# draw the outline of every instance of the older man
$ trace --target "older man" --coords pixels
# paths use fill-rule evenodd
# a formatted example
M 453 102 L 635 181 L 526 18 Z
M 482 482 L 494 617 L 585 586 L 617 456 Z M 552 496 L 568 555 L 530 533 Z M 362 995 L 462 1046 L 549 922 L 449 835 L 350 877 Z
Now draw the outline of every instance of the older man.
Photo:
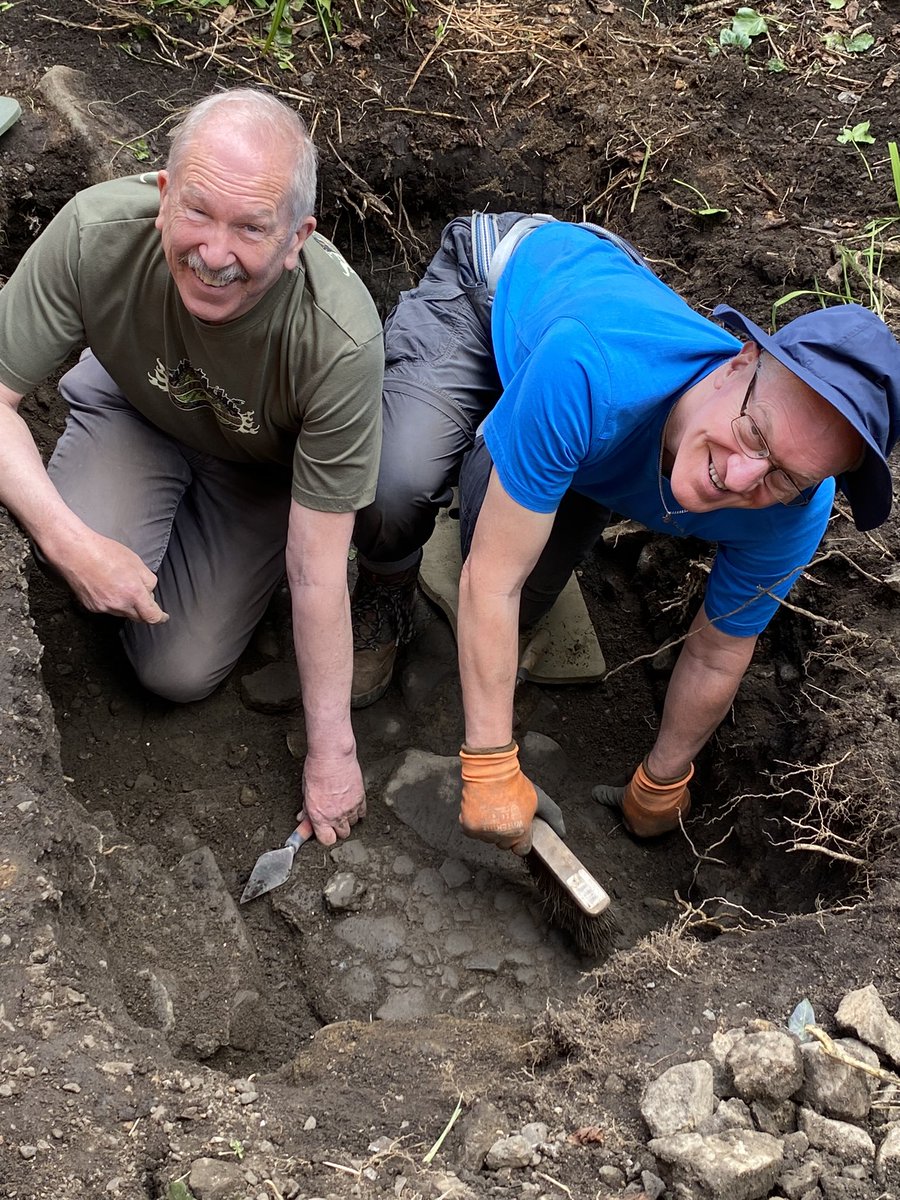
M 25 256 L 0 297 L 0 499 L 23 525 L 42 560 L 64 579 L 87 610 L 125 617 L 121 641 L 142 684 L 163 697 L 184 703 L 207 695 L 233 668 L 287 567 L 308 744 L 301 796 L 318 838 L 327 845 L 345 836 L 366 809 L 349 710 L 352 652 L 345 564 L 355 512 L 373 499 L 380 440 L 380 403 L 383 356 L 380 323 L 364 286 L 332 245 L 315 232 L 316 153 L 303 124 L 291 110 L 266 93 L 238 89 L 209 97 L 191 109 L 174 131 L 166 170 L 89 187 L 67 204 Z M 46 471 L 18 408 L 20 399 L 85 342 L 89 348 L 59 384 L 69 407 L 67 425 Z
M 354 698 L 368 698 L 384 688 L 403 609 L 423 543 L 461 463 L 460 506 L 465 563 L 460 586 L 459 645 L 466 720 L 461 820 L 468 834 L 527 852 L 536 791 L 520 770 L 512 732 L 518 630 L 547 611 L 577 562 L 596 540 L 611 510 L 677 536 L 701 536 L 718 546 L 705 597 L 672 675 L 657 738 L 625 790 L 601 788 L 599 798 L 618 805 L 633 834 L 650 837 L 674 828 L 687 810 L 694 757 L 728 711 L 761 632 L 820 541 L 830 514 L 836 477 L 862 530 L 886 520 L 893 495 L 886 458 L 900 433 L 900 347 L 880 318 L 857 306 L 843 306 L 800 317 L 771 337 L 731 308 L 715 310 L 726 325 L 751 339 L 745 343 L 695 312 L 655 276 L 632 248 L 604 230 L 512 214 L 453 221 L 419 289 L 405 295 L 386 327 L 385 442 L 376 503 L 358 516 L 356 532 L 364 584 L 356 598 L 358 645 Z

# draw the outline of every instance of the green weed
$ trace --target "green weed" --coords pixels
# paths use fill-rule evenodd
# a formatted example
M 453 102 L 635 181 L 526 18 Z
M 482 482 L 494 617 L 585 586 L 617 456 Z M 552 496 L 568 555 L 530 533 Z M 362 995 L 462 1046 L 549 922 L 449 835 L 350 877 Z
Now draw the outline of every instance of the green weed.
M 845 126 L 837 136 L 837 141 L 841 144 L 851 144 L 860 155 L 870 181 L 873 179 L 872 171 L 867 159 L 860 146 L 875 144 L 876 139 L 870 133 L 870 121 L 864 121 L 852 127 Z
M 896 142 L 889 142 L 888 145 L 889 158 L 894 189 L 898 209 L 900 209 L 900 153 Z
M 729 210 L 711 205 L 703 193 L 696 187 L 680 179 L 674 179 L 675 183 L 687 189 L 700 199 L 701 206 L 695 206 L 690 209 L 695 215 L 705 218 L 722 215 L 726 216 L 729 215 Z
M 866 52 L 874 45 L 875 39 L 870 32 L 861 32 L 853 34 L 845 34 L 835 31 L 831 31 L 822 36 L 827 49 L 846 54 L 858 54 Z
M 748 50 L 751 46 L 753 38 L 768 33 L 768 26 L 766 20 L 753 8 L 741 7 L 733 17 L 730 26 L 722 29 L 719 34 L 719 44 L 724 47 L 736 47 L 742 50 Z

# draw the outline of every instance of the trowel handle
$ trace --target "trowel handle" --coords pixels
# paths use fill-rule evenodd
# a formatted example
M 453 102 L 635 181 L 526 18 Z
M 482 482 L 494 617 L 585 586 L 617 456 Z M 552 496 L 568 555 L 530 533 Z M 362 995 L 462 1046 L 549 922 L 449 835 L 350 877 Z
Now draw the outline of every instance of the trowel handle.
M 302 809 L 302 814 L 298 825 L 296 828 L 286 840 L 284 844 L 296 852 L 305 842 L 313 838 L 314 834 L 311 822 Z

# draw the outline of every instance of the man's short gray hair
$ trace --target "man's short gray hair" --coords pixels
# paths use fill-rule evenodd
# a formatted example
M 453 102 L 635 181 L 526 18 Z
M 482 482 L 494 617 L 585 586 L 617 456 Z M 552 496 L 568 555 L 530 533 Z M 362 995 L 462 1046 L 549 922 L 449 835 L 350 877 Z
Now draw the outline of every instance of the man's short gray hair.
M 265 137 L 294 158 L 289 162 L 290 184 L 285 199 L 291 221 L 295 225 L 315 211 L 317 152 L 301 117 L 278 99 L 265 92 L 249 88 L 234 88 L 205 98 L 190 108 L 182 119 L 170 132 L 171 144 L 167 164 L 169 175 L 176 176 L 190 147 L 201 133 L 204 126 L 214 120 L 226 122 L 231 130 L 248 133 L 256 142 Z

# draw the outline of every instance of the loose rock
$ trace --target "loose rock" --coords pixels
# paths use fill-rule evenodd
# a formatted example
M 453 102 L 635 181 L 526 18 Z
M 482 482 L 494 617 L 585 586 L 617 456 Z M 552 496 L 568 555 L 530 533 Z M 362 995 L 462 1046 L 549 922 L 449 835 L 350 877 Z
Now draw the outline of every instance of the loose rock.
M 900 1190 L 900 1122 L 891 1125 L 877 1153 L 875 1167 L 877 1179 L 883 1187 L 896 1191 Z
M 783 1150 L 779 1141 L 767 1134 L 752 1131 L 730 1130 L 721 1134 L 707 1135 L 684 1133 L 670 1137 L 652 1139 L 648 1147 L 660 1162 L 667 1165 L 670 1186 L 687 1188 L 699 1200 L 756 1200 L 767 1195 L 775 1183 L 783 1158 Z
M 497 1170 L 508 1168 L 521 1168 L 531 1165 L 534 1155 L 534 1148 L 529 1141 L 520 1134 L 515 1134 L 499 1140 L 490 1147 L 485 1158 L 485 1165 L 488 1169 Z
M 714 1104 L 713 1085 L 713 1072 L 709 1062 L 701 1061 L 679 1064 L 669 1069 L 645 1088 L 640 1104 L 641 1112 L 653 1136 L 659 1138 L 696 1130 L 711 1118 Z
M 843 998 L 836 1012 L 836 1019 L 840 1025 L 853 1031 L 859 1038 L 887 1056 L 896 1066 L 900 1066 L 900 1023 L 888 1014 L 875 985 L 870 985 L 849 993 Z
M 858 1126 L 824 1117 L 807 1107 L 801 1107 L 798 1119 L 798 1127 L 809 1137 L 810 1145 L 834 1155 L 845 1162 L 874 1160 L 875 1150 L 874 1143 L 867 1133 Z
M 869 1078 L 860 1070 L 833 1057 L 818 1043 L 806 1043 L 802 1048 L 804 1067 L 804 1082 L 800 1098 L 819 1113 L 839 1120 L 860 1121 L 868 1115 L 871 1104 Z M 836 1047 L 856 1059 L 874 1067 L 880 1066 L 876 1052 L 854 1039 L 840 1039 L 834 1043 Z
M 778 1103 L 792 1096 L 804 1081 L 803 1063 L 798 1045 L 789 1034 L 775 1030 L 748 1034 L 734 1045 L 727 1055 L 726 1064 L 733 1074 L 735 1091 L 746 1101 L 759 1100 Z

